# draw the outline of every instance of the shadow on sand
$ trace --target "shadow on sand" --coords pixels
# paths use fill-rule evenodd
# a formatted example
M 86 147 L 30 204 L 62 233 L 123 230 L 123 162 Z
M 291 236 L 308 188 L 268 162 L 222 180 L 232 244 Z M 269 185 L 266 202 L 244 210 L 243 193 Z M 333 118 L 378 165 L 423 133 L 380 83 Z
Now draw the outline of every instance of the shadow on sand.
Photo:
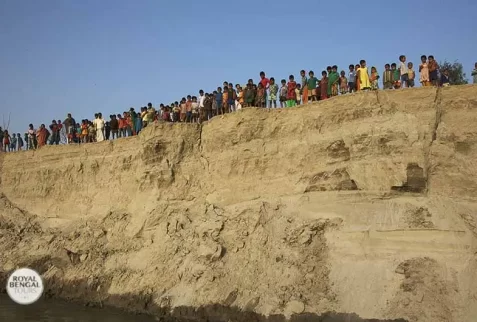
M 156 321 L 171 322 L 263 322 L 287 322 L 285 315 L 274 315 L 266 316 L 250 311 L 245 311 L 237 307 L 219 304 L 215 304 L 198 307 L 190 307 L 186 306 L 170 308 L 165 302 L 160 306 L 153 301 L 153 294 L 133 294 L 111 295 L 108 292 L 112 277 L 89 279 L 70 280 L 66 285 L 63 278 L 44 278 L 45 289 L 44 294 L 45 299 L 54 298 L 82 304 L 92 307 L 108 307 L 117 308 L 144 316 L 136 321 L 150 321 L 152 315 Z M 409 322 L 404 319 L 385 320 L 360 318 L 357 314 L 349 313 L 328 312 L 320 315 L 312 313 L 304 313 L 293 315 L 288 321 L 297 322 L 395 322 Z M 49 257 L 42 257 L 28 263 L 21 263 L 20 267 L 30 267 L 43 275 L 53 265 L 60 267 L 68 264 Z M 10 272 L 0 271 L 0 291 L 4 294 L 6 282 Z

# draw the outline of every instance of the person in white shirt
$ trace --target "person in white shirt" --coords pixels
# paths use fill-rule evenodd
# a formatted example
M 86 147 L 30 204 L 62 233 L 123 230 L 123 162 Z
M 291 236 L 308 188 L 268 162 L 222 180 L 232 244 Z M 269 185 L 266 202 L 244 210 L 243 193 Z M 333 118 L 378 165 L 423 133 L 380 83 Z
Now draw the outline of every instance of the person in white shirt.
M 29 124 L 28 135 L 28 149 L 36 149 L 37 145 L 36 138 L 36 131 L 33 126 L 33 124 Z
M 103 118 L 102 117 L 101 113 L 97 113 L 99 114 L 95 114 L 95 119 L 93 122 L 93 124 L 96 130 L 96 142 L 100 142 L 104 141 L 104 131 L 105 123 Z
M 406 57 L 405 55 L 401 55 L 399 58 L 400 62 L 400 68 L 399 66 L 400 72 L 401 84 L 401 88 L 408 87 L 409 83 L 408 80 L 409 82 L 408 68 L 406 62 Z
M 203 90 L 201 89 L 199 92 L 199 98 L 198 103 L 199 111 L 199 123 L 201 122 L 203 117 L 205 114 L 205 104 L 204 106 L 205 98 L 206 98 Z

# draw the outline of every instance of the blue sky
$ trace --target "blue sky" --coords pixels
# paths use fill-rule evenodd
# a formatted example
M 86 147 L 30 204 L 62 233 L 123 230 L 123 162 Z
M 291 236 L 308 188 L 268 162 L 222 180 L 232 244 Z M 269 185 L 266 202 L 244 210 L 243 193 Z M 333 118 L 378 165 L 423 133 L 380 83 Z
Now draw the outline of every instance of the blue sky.
M 312 70 L 318 73 L 328 65 L 336 64 L 342 69 L 365 58 L 370 66 L 377 66 L 380 74 L 386 62 L 396 62 L 399 55 L 404 54 L 417 65 L 421 54 L 433 54 L 437 60 L 458 60 L 464 65 L 468 78 L 477 58 L 477 0 L 433 1 L 402 0 L 398 1 L 320 1 L 312 0 L 238 1 L 90 0 L 0 0 L 0 117 L 11 115 L 10 131 L 25 133 L 28 124 L 49 124 L 52 119 L 64 119 L 69 111 L 76 119 L 93 118 L 94 113 L 100 111 L 105 115 L 121 112 L 132 106 L 139 107 L 151 102 L 155 105 L 172 102 L 188 94 L 197 94 L 199 88 L 209 92 L 226 81 L 243 84 L 249 77 L 258 80 L 261 69 L 278 80 L 292 74 L 297 77 L 301 69 Z

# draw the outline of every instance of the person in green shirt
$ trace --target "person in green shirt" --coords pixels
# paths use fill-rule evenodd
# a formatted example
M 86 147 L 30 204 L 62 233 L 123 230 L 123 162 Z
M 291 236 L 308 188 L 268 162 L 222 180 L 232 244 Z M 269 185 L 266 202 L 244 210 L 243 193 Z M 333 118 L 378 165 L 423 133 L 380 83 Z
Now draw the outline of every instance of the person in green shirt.
M 332 67 L 331 71 L 328 76 L 328 97 L 338 96 L 338 88 L 339 74 L 337 73 L 338 65 L 337 67 L 336 65 Z
M 247 85 L 245 92 L 245 102 L 247 107 L 251 107 L 254 105 L 255 95 L 252 84 L 249 82 Z
M 310 70 L 309 74 L 309 78 L 307 83 L 308 87 L 308 91 L 310 98 L 311 96 L 311 101 L 317 101 L 317 87 L 318 79 L 314 76 L 314 72 Z
M 393 74 L 393 84 L 395 89 L 399 89 L 401 86 L 400 75 L 400 71 L 397 67 L 396 63 L 392 63 L 391 66 L 391 70 Z

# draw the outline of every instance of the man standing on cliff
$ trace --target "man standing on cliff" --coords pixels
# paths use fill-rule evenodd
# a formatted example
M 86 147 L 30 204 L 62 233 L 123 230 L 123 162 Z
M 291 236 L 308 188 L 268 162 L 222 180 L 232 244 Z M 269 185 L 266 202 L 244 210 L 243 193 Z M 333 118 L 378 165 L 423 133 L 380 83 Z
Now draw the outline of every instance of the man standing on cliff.
M 204 105 L 206 97 L 203 90 L 201 89 L 199 92 L 199 123 L 201 123 L 204 121 L 205 109 L 205 105 Z
M 2 127 L 0 127 L 0 152 L 3 151 L 3 141 L 4 133 Z
M 63 144 L 67 142 L 66 141 L 65 128 L 64 128 L 61 120 L 57 120 L 58 131 L 58 135 L 59 143 Z
M 96 113 L 95 115 L 95 119 L 93 120 L 93 124 L 96 131 L 96 142 L 100 142 L 104 141 L 104 131 L 105 123 L 102 117 L 102 114 L 100 113 Z
M 109 122 L 111 130 L 111 139 L 113 140 L 118 138 L 119 130 L 119 122 L 115 115 L 110 115 L 110 122 Z
M 52 124 L 49 126 L 51 131 L 50 145 L 58 145 L 59 143 L 59 129 L 56 120 L 52 120 Z
M 67 117 L 63 123 L 65 127 L 66 131 L 67 139 L 67 144 L 69 144 L 73 142 L 75 132 L 75 128 L 76 122 L 70 113 L 69 114 L 68 112 Z

